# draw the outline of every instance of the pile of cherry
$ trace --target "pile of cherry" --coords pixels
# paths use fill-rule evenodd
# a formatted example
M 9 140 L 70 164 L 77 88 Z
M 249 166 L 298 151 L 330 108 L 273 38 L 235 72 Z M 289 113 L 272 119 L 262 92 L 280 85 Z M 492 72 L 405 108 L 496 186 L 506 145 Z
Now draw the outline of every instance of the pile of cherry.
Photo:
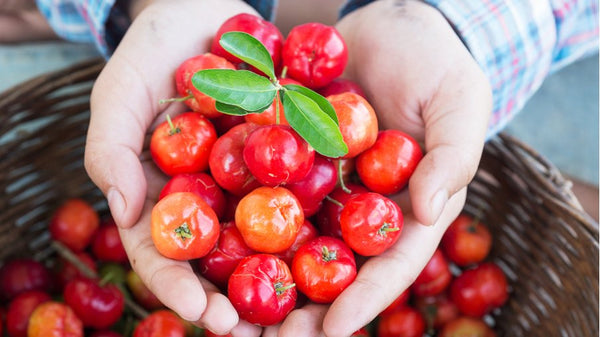
M 354 281 L 362 261 L 385 251 L 402 236 L 403 212 L 390 196 L 405 189 L 412 174 L 423 155 L 420 145 L 409 135 L 396 130 L 380 130 L 375 112 L 358 84 L 341 77 L 347 62 L 348 55 L 345 43 L 334 27 L 316 23 L 295 26 L 285 39 L 274 25 L 254 15 L 240 14 L 227 20 L 217 32 L 210 52 L 190 57 L 174 70 L 178 98 L 167 100 L 184 102 L 189 111 L 167 119 L 153 131 L 150 148 L 153 161 L 169 178 L 152 210 L 151 231 L 155 248 L 166 257 L 190 262 L 203 277 L 212 282 L 227 295 L 241 319 L 263 327 L 279 323 L 295 308 L 307 302 L 330 303 Z M 493 331 L 483 318 L 504 305 L 508 296 L 507 281 L 501 269 L 487 259 L 492 240 L 487 226 L 463 213 L 449 228 L 440 246 L 415 282 L 367 327 L 356 332 L 354 336 L 422 336 L 426 334 L 441 336 L 494 336 Z M 11 301 L 6 313 L 8 318 L 18 312 L 20 331 L 29 330 L 31 336 L 43 336 L 59 317 L 65 329 L 93 331 L 96 336 L 112 336 L 106 330 L 116 331 L 128 307 L 123 294 L 133 294 L 130 308 L 140 303 L 149 313 L 136 315 L 134 336 L 158 336 L 160 332 L 152 330 L 150 320 L 168 322 L 184 335 L 193 329 L 159 303 L 146 304 L 152 296 L 127 265 L 124 250 L 113 248 L 104 250 L 120 256 L 113 258 L 95 256 L 100 260 L 125 265 L 126 282 L 119 288 L 102 276 L 115 277 L 114 264 L 105 272 L 98 272 L 85 250 L 97 251 L 93 242 L 101 230 L 77 231 L 50 224 L 52 238 L 67 251 L 89 266 L 88 274 L 68 263 L 57 275 L 70 278 L 61 288 L 63 301 L 51 301 L 47 293 L 18 305 L 22 290 L 36 286 L 16 286 L 10 261 L 0 271 L 0 282 L 3 298 Z M 259 41 L 269 54 L 278 77 L 273 85 L 287 87 L 293 94 L 278 92 L 270 104 L 254 112 L 217 100 L 206 91 L 199 91 L 195 74 L 212 68 L 264 75 L 268 68 L 252 66 L 252 57 L 241 59 L 229 52 L 236 49 L 221 43 L 221 36 L 231 32 L 244 32 Z M 316 120 L 297 116 L 316 107 L 336 130 L 323 126 L 323 137 L 301 135 L 304 121 Z M 109 316 L 90 309 L 97 301 L 81 298 L 84 289 L 87 294 L 97 292 L 117 307 Z M 338 137 L 342 146 L 330 151 L 326 140 Z M 114 223 L 110 226 L 113 245 L 120 244 Z M 13 319 L 6 319 L 10 336 L 26 336 L 10 332 Z M 221 98 L 237 93 L 230 88 Z M 42 268 L 29 265 L 27 273 Z M 244 90 L 252 90 L 258 86 L 248 85 Z M 42 301 L 50 308 L 40 309 Z

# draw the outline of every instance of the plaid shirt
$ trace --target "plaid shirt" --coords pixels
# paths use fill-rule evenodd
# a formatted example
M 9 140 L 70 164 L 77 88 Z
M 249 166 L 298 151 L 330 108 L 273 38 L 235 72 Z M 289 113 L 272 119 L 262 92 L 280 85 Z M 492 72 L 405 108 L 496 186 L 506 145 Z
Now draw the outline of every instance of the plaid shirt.
M 598 52 L 598 0 L 424 0 L 442 12 L 458 34 L 489 79 L 493 90 L 493 114 L 488 131 L 489 138 L 502 129 L 541 85 L 546 76 L 582 57 Z M 94 43 L 102 54 L 109 57 L 131 23 L 124 9 L 115 6 L 115 0 L 37 0 L 38 6 L 58 35 L 67 40 Z M 276 0 L 245 0 L 269 20 L 274 17 Z M 340 11 L 341 16 L 368 3 L 374 0 L 349 0 Z

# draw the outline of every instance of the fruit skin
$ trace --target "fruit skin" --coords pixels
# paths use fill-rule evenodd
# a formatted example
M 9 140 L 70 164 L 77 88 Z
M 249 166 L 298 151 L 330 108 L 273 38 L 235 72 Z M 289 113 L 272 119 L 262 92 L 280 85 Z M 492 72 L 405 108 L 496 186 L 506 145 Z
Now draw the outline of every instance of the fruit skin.
M 235 213 L 235 223 L 248 247 L 258 252 L 267 253 L 277 253 L 288 249 L 294 242 L 301 226 L 305 218 L 299 202 L 295 196 L 285 187 L 270 187 L 264 186 L 255 189 L 241 199 Z
M 62 243 L 71 250 L 75 252 L 83 251 L 90 244 L 94 234 L 100 224 L 100 219 L 96 210 L 85 200 L 78 198 L 72 198 L 67 200 L 55 210 L 48 226 L 48 228 L 52 238 Z
M 76 277 L 85 276 L 80 269 L 64 258 L 60 258 L 54 270 L 55 278 L 57 285 L 59 289 L 63 289 L 66 284 L 71 280 Z M 98 271 L 97 264 L 97 260 L 91 255 L 85 251 L 81 252 L 75 254 L 77 259 L 95 273 Z
M 456 306 L 449 298 L 447 292 L 442 293 L 434 296 L 416 297 L 413 305 L 421 312 L 427 323 L 429 331 L 440 330 L 447 323 L 459 317 L 459 312 Z
M 456 305 L 461 313 L 468 316 L 479 318 L 504 304 L 508 298 L 508 284 L 504 273 L 501 268 L 492 262 L 485 262 L 468 269 L 454 279 L 450 286 L 450 298 Z
M 274 186 L 298 182 L 306 177 L 313 165 L 315 156 L 315 150 L 294 130 L 290 126 L 282 125 L 265 125 L 259 127 L 250 134 L 247 139 L 243 151 L 243 159 L 253 176 L 262 184 L 266 186 Z
M 305 218 L 304 222 L 301 226 L 294 242 L 290 247 L 282 252 L 273 254 L 283 260 L 291 267 L 293 259 L 299 249 L 306 243 L 320 236 L 318 231 L 310 221 Z
M 347 245 L 341 240 L 336 238 L 325 236 L 320 236 L 304 244 L 296 253 L 292 262 L 292 274 L 298 289 L 312 301 L 316 303 L 331 303 L 349 285 L 353 282 L 356 277 L 357 271 L 356 264 L 353 253 Z
M 211 176 L 203 171 L 198 173 L 184 173 L 173 176 L 163 187 L 159 196 L 159 200 L 163 198 L 167 195 L 176 192 L 191 192 L 203 198 L 215 212 L 215 213 L 220 220 L 223 215 L 225 210 L 225 196 L 222 190 Z
M 188 58 L 182 62 L 176 70 L 175 75 L 175 86 L 179 96 L 182 97 L 194 96 L 183 101 L 192 111 L 197 112 L 208 118 L 215 118 L 224 115 L 216 109 L 215 100 L 196 89 L 191 82 L 192 77 L 197 71 L 205 69 L 235 69 L 235 66 L 224 58 L 210 53 L 205 53 Z
M 164 256 L 177 260 L 187 260 L 199 258 L 207 254 L 217 242 L 220 230 L 219 221 L 214 211 L 201 197 L 189 192 L 177 192 L 168 195 L 162 199 L 153 207 L 151 215 L 151 233 L 152 239 L 158 251 Z
M 171 311 L 163 308 L 162 310 L 158 310 L 151 313 L 140 322 L 135 328 L 133 333 L 133 337 L 185 337 L 186 333 L 185 325 L 176 314 Z
M 302 206 L 305 217 L 309 217 L 315 214 L 320 208 L 325 197 L 331 193 L 336 187 L 338 180 L 337 170 L 334 163 L 330 160 L 322 156 L 317 154 L 315 158 L 311 169 L 303 179 L 297 182 L 285 185 L 298 199 Z
M 345 203 L 344 207 L 340 214 L 340 223 L 343 239 L 353 251 L 363 256 L 375 256 L 381 254 L 396 242 L 400 237 L 404 224 L 404 219 L 403 214 L 399 206 L 392 200 L 378 193 L 369 192 L 357 195 L 353 197 Z
M 27 332 L 27 337 L 84 337 L 83 325 L 81 321 L 69 306 L 61 302 L 49 301 L 41 304 L 33 311 L 28 325 Z
M 453 278 L 446 258 L 440 249 L 436 249 L 428 262 L 412 284 L 412 291 L 415 296 L 432 296 L 440 294 L 447 289 Z
M 480 221 L 465 213 L 458 216 L 450 225 L 441 239 L 440 246 L 447 257 L 458 266 L 463 267 L 482 262 L 488 255 L 491 249 L 492 243 L 492 237 L 488 228 Z
M 112 262 L 124 264 L 128 263 L 128 257 L 120 237 L 118 229 L 112 217 L 102 223 L 92 239 L 91 248 L 92 251 L 97 260 L 105 262 Z
M 327 96 L 327 99 L 334 108 L 339 124 L 340 131 L 344 141 L 348 148 L 348 153 L 342 157 L 346 159 L 355 157 L 372 146 L 375 142 L 378 136 L 378 122 L 376 114 L 373 108 L 368 101 L 359 95 L 351 92 L 346 92 L 336 95 Z
M 270 254 L 256 254 L 244 258 L 235 269 L 228 282 L 228 297 L 241 318 L 253 324 L 264 326 L 276 324 L 282 321 L 295 306 L 297 298 L 297 294 L 290 270 L 284 261 Z
M 337 187 L 327 196 L 334 201 L 325 199 L 321 207 L 317 212 L 316 217 L 316 224 L 321 234 L 331 236 L 338 238 L 342 238 L 342 233 L 340 223 L 340 215 L 346 202 L 357 194 L 369 192 L 367 188 L 361 185 L 354 183 L 347 183 L 346 186 L 350 191 L 350 193 L 345 192 L 341 187 Z
M 49 269 L 39 262 L 28 258 L 21 258 L 9 260 L 0 268 L 0 298 L 8 301 L 20 294 L 26 291 L 33 290 L 38 290 L 48 292 L 52 290 L 53 284 L 52 277 Z
M 412 307 L 408 306 L 405 306 L 390 314 L 381 316 L 377 324 L 377 337 L 422 337 L 425 332 L 426 325 L 423 317 L 419 311 Z
M 287 68 L 287 74 L 292 78 L 302 83 L 306 86 L 312 89 L 317 89 L 325 86 L 341 75 L 345 68 L 348 60 L 348 50 L 343 38 L 334 27 L 314 22 L 310 22 L 293 27 L 288 34 L 282 49 L 282 65 Z
M 363 90 L 362 87 L 355 82 L 349 79 L 338 77 L 331 82 L 326 86 L 319 89 L 318 93 L 325 97 L 333 95 L 340 94 L 346 92 L 352 92 L 361 96 L 366 99 L 366 95 Z
M 124 295 L 115 284 L 109 283 L 104 285 L 100 285 L 98 280 L 86 278 L 75 278 L 66 285 L 63 291 L 64 300 L 67 305 L 72 308 L 74 313 L 80 318 L 84 326 L 99 329 L 109 328 L 119 320 L 124 310 Z
M 6 330 L 11 337 L 27 337 L 27 328 L 29 320 L 33 311 L 38 305 L 51 300 L 50 296 L 47 292 L 35 290 L 32 290 L 21 293 L 10 302 L 6 314 Z
M 495 332 L 484 322 L 480 319 L 465 316 L 461 316 L 447 323 L 441 330 L 438 337 L 474 337 L 472 336 L 481 337 L 496 337 Z
M 247 69 L 248 65 L 240 59 L 227 52 L 219 43 L 220 38 L 224 33 L 234 31 L 239 31 L 247 33 L 251 35 L 263 44 L 271 56 L 275 69 L 278 69 L 281 61 L 281 49 L 283 45 L 284 37 L 278 28 L 272 23 L 256 15 L 246 13 L 242 13 L 233 16 L 228 19 L 220 26 L 215 35 L 211 45 L 211 53 L 223 57 L 235 65 L 239 69 Z M 263 73 L 252 67 L 249 69 L 259 74 Z
M 208 160 L 211 149 L 217 138 L 216 131 L 211 122 L 200 114 L 193 112 L 186 112 L 177 116 L 172 119 L 172 126 L 166 121 L 160 124 L 153 132 L 150 142 L 150 150 L 151 156 L 155 164 L 167 175 L 172 176 L 182 173 L 192 173 L 204 171 L 209 167 Z
M 423 156 L 422 150 L 414 138 L 404 132 L 389 129 L 378 132 L 376 141 L 372 146 L 357 157 L 355 163 L 357 172 L 361 182 L 371 190 L 386 195 L 392 194 L 399 191 L 407 185 L 409 180 Z

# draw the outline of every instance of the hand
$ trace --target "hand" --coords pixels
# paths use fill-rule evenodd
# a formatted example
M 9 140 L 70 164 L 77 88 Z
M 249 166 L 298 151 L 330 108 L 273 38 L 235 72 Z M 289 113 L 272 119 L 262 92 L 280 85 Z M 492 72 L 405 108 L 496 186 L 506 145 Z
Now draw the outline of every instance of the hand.
M 413 282 L 432 255 L 446 229 L 464 206 L 466 187 L 476 172 L 483 148 L 491 107 L 491 91 L 488 81 L 465 47 L 442 15 L 436 9 L 418 1 L 386 1 L 375 2 L 351 13 L 340 21 L 336 26 L 347 42 L 350 54 L 345 76 L 361 84 L 377 113 L 381 129 L 399 129 L 412 135 L 424 144 L 425 155 L 409 182 L 408 192 L 401 193 L 396 199 L 405 213 L 405 228 L 398 243 L 380 256 L 371 259 L 362 266 L 356 279 L 330 306 L 312 305 L 292 312 L 282 325 L 265 331 L 267 336 L 279 330 L 280 336 L 298 336 L 297 331 L 306 331 L 307 335 L 348 336 L 369 322 Z M 303 325 L 311 328 L 302 330 Z
M 173 76 L 175 70 L 185 59 L 208 51 L 212 38 L 221 24 L 230 17 L 242 12 L 256 13 L 246 4 L 239 0 L 184 0 L 180 1 L 157 0 L 132 2 L 132 12 L 137 14 L 131 26 L 94 85 L 91 100 L 91 116 L 85 152 L 85 166 L 91 178 L 107 197 L 110 210 L 120 230 L 122 240 L 133 268 L 147 285 L 164 304 L 185 319 L 218 333 L 225 333 L 233 329 L 247 335 L 258 335 L 261 331 L 256 327 L 239 322 L 237 314 L 227 298 L 214 287 L 194 273 L 189 263 L 171 260 L 161 256 L 155 248 L 150 236 L 150 212 L 166 179 L 154 166 L 148 153 L 145 139 L 156 125 L 165 120 L 165 114 L 175 115 L 184 111 L 184 104 L 159 105 L 159 99 L 177 97 Z

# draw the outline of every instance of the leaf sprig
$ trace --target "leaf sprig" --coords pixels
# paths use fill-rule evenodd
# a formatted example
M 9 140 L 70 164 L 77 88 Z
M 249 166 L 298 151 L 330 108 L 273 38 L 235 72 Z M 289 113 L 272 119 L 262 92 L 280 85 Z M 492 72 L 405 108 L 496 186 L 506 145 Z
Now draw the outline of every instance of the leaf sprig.
M 283 104 L 285 117 L 291 127 L 319 153 L 327 157 L 336 158 L 343 156 L 348 152 L 348 147 L 344 142 L 339 128 L 339 124 L 334 109 L 327 99 L 311 89 L 297 85 L 280 85 L 275 73 L 273 61 L 267 49 L 259 40 L 244 32 L 230 32 L 223 34 L 219 42 L 222 47 L 230 53 L 262 72 L 265 76 L 246 70 L 214 69 L 200 70 L 193 75 L 192 82 L 195 88 L 216 100 L 216 108 L 222 113 L 241 116 L 252 113 L 261 113 L 269 107 L 278 94 Z

